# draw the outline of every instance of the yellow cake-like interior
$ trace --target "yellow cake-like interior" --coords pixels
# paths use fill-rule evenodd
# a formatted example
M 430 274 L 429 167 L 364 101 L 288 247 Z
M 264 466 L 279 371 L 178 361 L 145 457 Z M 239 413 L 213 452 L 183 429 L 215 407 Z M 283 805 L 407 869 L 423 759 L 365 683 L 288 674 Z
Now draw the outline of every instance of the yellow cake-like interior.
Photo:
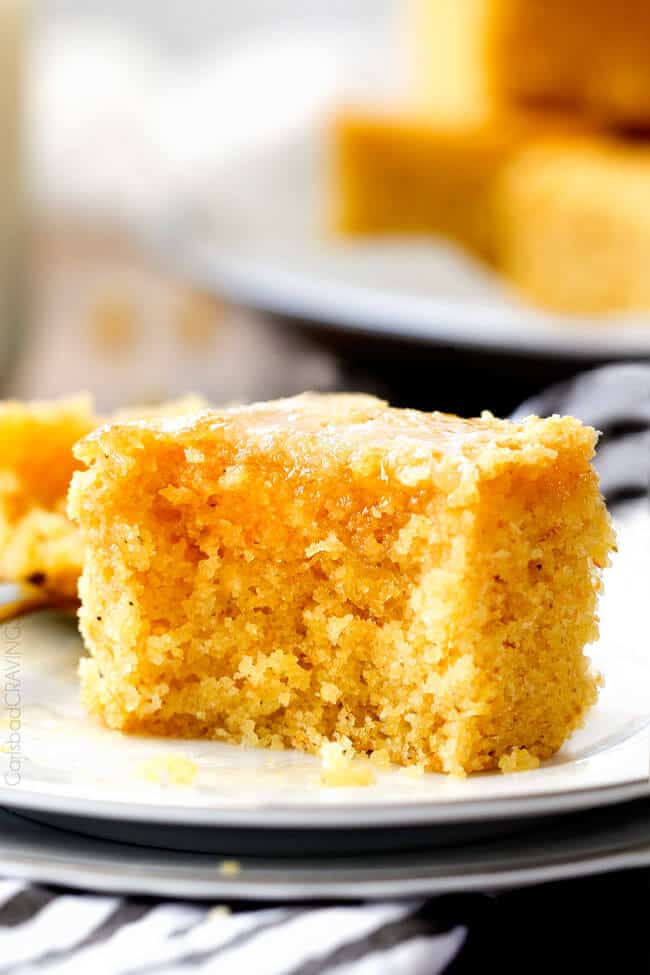
M 455 773 L 493 768 L 516 748 L 543 759 L 558 749 L 596 699 L 598 682 L 582 649 L 597 636 L 596 604 L 600 568 L 607 563 L 613 535 L 591 463 L 596 433 L 572 418 L 530 419 L 516 424 L 486 416 L 475 420 L 391 409 L 371 396 L 308 396 L 224 411 L 208 411 L 191 418 L 114 424 L 96 431 L 74 449 L 88 469 L 74 475 L 68 508 L 85 535 L 86 559 L 81 585 L 81 627 L 90 656 L 81 665 L 83 700 L 113 728 L 317 751 L 327 740 L 398 763 Z

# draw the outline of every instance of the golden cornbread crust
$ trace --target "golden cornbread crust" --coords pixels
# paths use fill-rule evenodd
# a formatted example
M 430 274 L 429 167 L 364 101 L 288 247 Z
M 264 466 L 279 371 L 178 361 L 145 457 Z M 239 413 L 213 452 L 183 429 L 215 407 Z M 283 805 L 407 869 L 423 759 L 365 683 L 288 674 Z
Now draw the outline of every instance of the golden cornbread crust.
M 89 469 L 73 475 L 68 511 L 81 525 L 87 549 L 81 584 L 81 627 L 90 656 L 80 664 L 84 702 L 113 728 L 318 751 L 327 740 L 391 762 L 458 774 L 494 767 L 516 748 L 542 760 L 555 752 L 596 700 L 598 678 L 592 674 L 582 648 L 598 634 L 595 610 L 600 574 L 614 540 L 591 463 L 596 433 L 572 418 L 529 419 L 517 424 L 485 416 L 475 420 L 391 408 L 370 396 L 306 396 L 223 411 L 207 411 L 190 418 L 113 424 L 96 431 L 76 446 L 75 454 Z

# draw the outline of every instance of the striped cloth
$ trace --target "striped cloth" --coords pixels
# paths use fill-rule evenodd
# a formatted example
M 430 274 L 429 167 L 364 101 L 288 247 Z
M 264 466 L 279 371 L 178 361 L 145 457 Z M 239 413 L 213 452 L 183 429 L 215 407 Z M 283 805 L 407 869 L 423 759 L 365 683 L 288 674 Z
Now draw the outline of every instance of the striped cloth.
M 50 975 L 74 975 L 85 972 L 110 975 L 173 975 L 190 972 L 226 975 L 316 975 L 332 971 L 339 975 L 368 975 L 375 972 L 433 975 L 444 970 L 464 942 L 466 927 L 432 913 L 430 905 L 418 903 L 385 903 L 359 906 L 301 907 L 275 907 L 229 912 L 227 908 L 176 902 L 156 903 L 153 899 L 59 893 L 48 888 L 0 880 L 0 971 L 19 975 L 46 972 Z
M 581 375 L 574 380 L 553 386 L 537 397 L 522 404 L 513 415 L 514 419 L 534 413 L 543 417 L 554 413 L 573 415 L 601 431 L 596 461 L 602 490 L 611 508 L 624 501 L 650 494 L 650 366 L 641 362 L 604 367 Z
M 288 906 L 246 905 L 230 906 L 78 893 L 10 880 L 0 880 L 0 973 L 63 975 L 178 975 L 189 972 L 249 975 L 427 975 L 479 971 L 521 972 L 532 942 L 537 963 L 556 966 L 559 944 L 565 963 L 596 971 L 617 961 L 616 922 L 622 931 L 627 970 L 650 971 L 650 945 L 643 925 L 633 925 L 634 907 L 649 902 L 650 871 L 638 871 L 632 880 L 622 874 L 501 895 L 456 895 L 423 902 Z M 611 506 L 650 493 L 650 366 L 634 364 L 602 368 L 559 386 L 522 405 L 515 415 L 571 413 L 604 431 L 597 460 L 603 488 Z M 608 938 L 575 939 L 577 903 L 591 914 L 590 931 L 608 932 Z M 539 922 L 546 937 L 539 939 Z

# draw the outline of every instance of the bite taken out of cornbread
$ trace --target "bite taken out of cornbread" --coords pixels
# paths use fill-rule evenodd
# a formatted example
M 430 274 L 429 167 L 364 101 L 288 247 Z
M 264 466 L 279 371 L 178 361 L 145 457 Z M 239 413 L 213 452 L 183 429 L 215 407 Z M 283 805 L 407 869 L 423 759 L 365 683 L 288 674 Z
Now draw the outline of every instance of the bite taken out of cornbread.
M 310 395 L 188 417 L 116 423 L 97 430 L 74 447 L 76 458 L 88 468 L 73 475 L 68 512 L 81 526 L 86 548 L 79 619 L 89 655 L 81 664 L 83 699 L 111 728 L 318 751 L 328 740 L 387 761 L 456 774 L 531 763 L 554 754 L 596 701 L 598 681 L 583 650 L 597 635 L 596 600 L 614 538 L 591 461 L 597 434 L 573 418 L 527 419 L 516 424 L 484 414 L 479 420 L 393 409 L 369 395 Z
M 40 591 L 44 602 L 74 600 L 77 596 L 77 585 L 83 562 L 83 548 L 79 532 L 66 516 L 66 498 L 73 471 L 81 466 L 72 453 L 73 444 L 101 424 L 90 395 L 81 395 L 43 401 L 22 402 L 15 400 L 0 402 L 0 582 L 27 583 L 33 587 L 31 594 Z M 200 397 L 190 396 L 159 406 L 131 408 L 117 412 L 116 417 L 178 414 L 197 410 L 206 405 Z

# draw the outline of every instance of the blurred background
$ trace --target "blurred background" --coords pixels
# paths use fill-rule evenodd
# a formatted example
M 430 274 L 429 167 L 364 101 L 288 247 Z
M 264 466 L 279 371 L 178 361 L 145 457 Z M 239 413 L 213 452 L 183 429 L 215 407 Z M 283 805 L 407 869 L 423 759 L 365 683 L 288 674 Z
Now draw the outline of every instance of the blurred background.
M 398 404 L 474 414 L 485 407 L 503 414 L 550 382 L 607 360 L 650 358 L 650 330 L 643 297 L 603 306 L 546 308 L 511 286 L 494 262 L 484 261 L 450 234 L 431 201 L 440 186 L 447 210 L 462 208 L 477 182 L 473 169 L 460 188 L 448 181 L 456 159 L 439 161 L 441 121 L 407 103 L 411 61 L 408 27 L 423 23 L 398 0 L 192 0 L 186 4 L 139 0 L 3 0 L 0 11 L 2 161 L 0 259 L 0 391 L 2 395 L 41 399 L 88 389 L 101 410 L 197 391 L 216 403 L 274 397 L 309 389 L 361 389 L 386 395 Z M 389 113 L 382 139 L 362 160 L 358 186 L 374 187 L 380 209 L 393 192 L 394 224 L 355 227 L 331 214 L 352 205 L 346 173 L 360 157 L 341 158 L 347 130 L 331 120 L 350 104 L 362 113 Z M 596 227 L 593 274 L 600 282 L 619 273 L 608 255 L 623 233 L 600 214 L 577 212 L 568 224 Z M 643 277 L 650 246 L 629 218 L 622 247 Z M 650 203 L 650 164 L 633 177 L 640 186 L 630 207 L 635 214 Z M 585 263 L 574 238 L 563 252 L 563 274 Z M 464 123 L 455 152 L 466 171 Z M 531 222 L 546 211 L 542 200 L 531 205 Z M 417 219 L 404 219 L 403 208 L 415 208 Z M 486 156 L 471 164 L 484 173 Z M 406 202 L 395 187 L 409 186 Z M 510 123 L 489 123 L 497 133 Z

